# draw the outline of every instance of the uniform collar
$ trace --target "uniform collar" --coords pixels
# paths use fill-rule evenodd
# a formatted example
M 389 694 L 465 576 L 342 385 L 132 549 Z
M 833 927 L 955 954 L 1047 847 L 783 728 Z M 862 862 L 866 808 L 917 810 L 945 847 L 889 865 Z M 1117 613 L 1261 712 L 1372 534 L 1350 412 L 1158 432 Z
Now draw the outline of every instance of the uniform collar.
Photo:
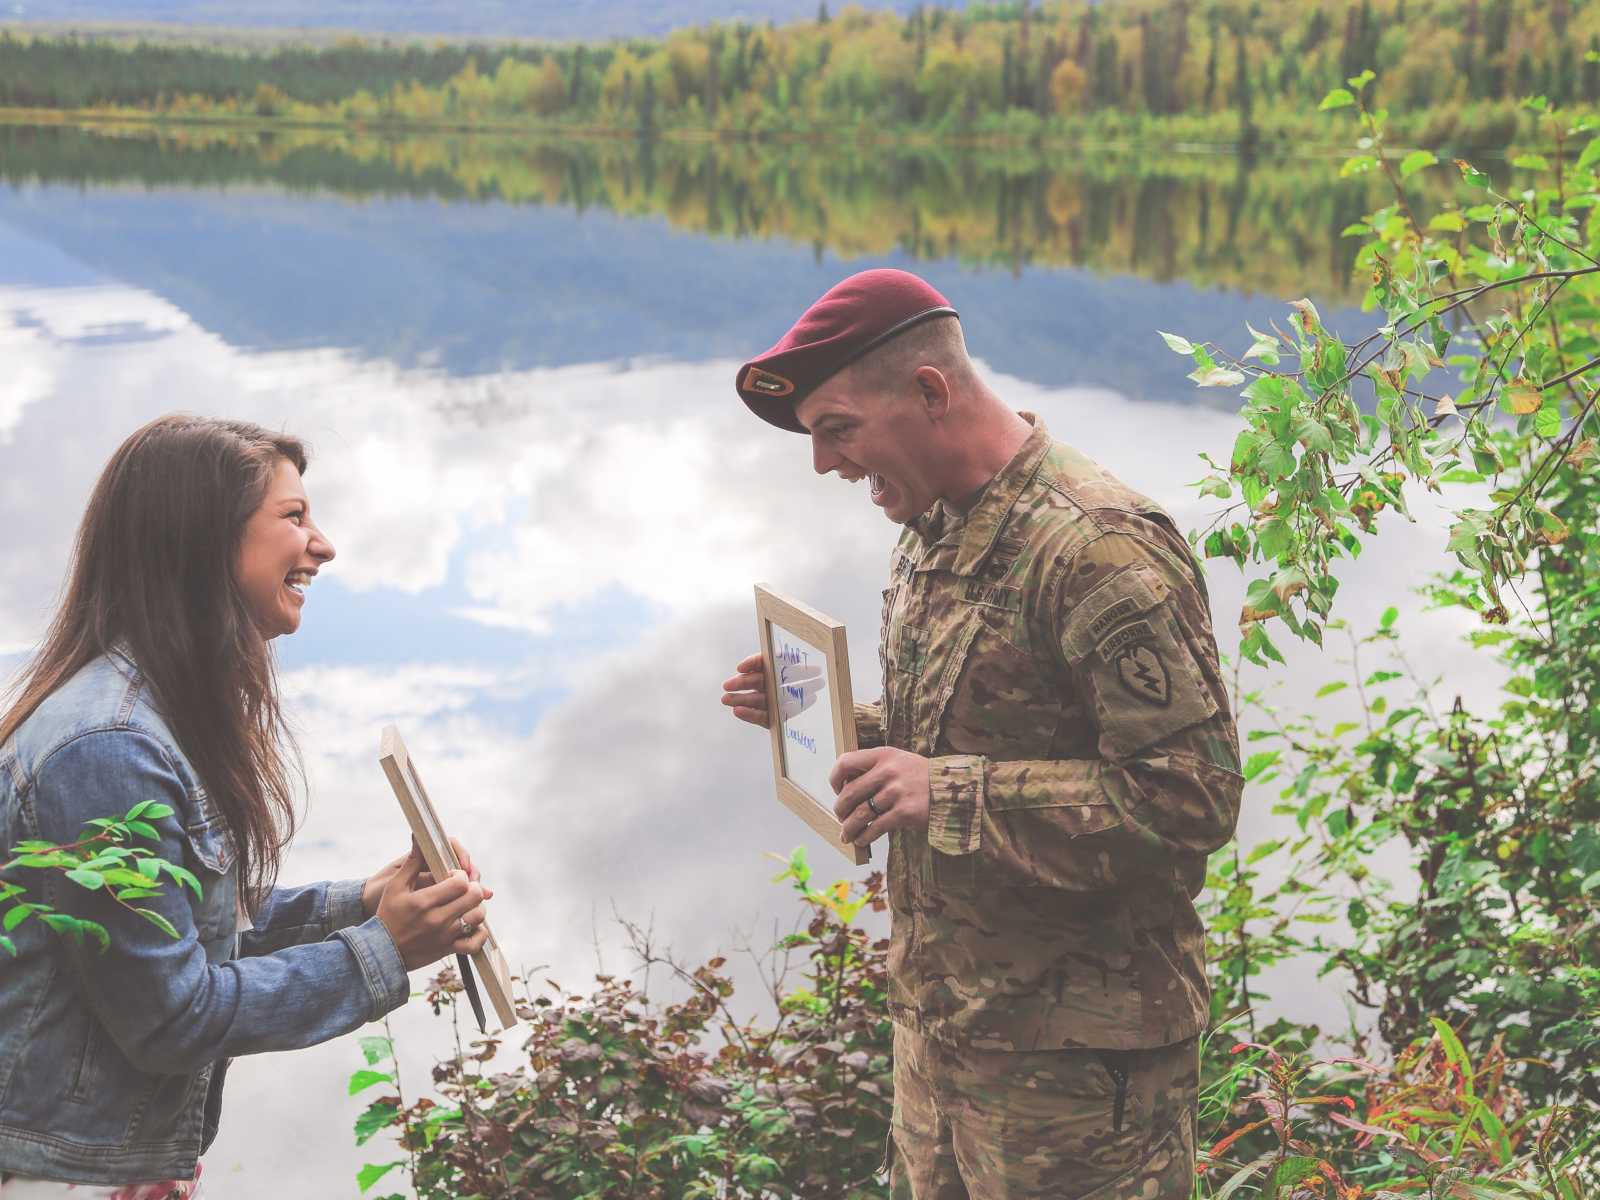
M 1013 457 L 988 483 L 973 506 L 964 516 L 940 500 L 929 512 L 911 522 L 911 528 L 926 542 L 931 544 L 960 538 L 953 570 L 958 575 L 974 574 L 992 550 L 1000 532 L 1022 492 L 1034 476 L 1051 443 L 1045 424 L 1034 414 L 1022 411 L 1021 416 L 1033 426 L 1032 431 Z

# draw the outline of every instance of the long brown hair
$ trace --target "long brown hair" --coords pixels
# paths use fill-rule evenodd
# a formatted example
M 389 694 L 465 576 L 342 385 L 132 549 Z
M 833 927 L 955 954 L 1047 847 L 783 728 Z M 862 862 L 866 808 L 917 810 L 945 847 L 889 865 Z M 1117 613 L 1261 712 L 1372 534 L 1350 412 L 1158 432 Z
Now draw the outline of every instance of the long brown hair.
M 274 658 L 235 580 L 234 566 L 246 524 L 259 506 L 279 461 L 287 460 L 304 473 L 308 452 L 300 440 L 246 423 L 175 414 L 156 419 L 131 435 L 115 452 L 99 477 L 78 530 L 65 591 L 41 647 L 18 681 L 15 701 L 0 719 L 0 743 L 5 742 L 42 701 L 91 661 L 114 647 L 125 647 L 151 688 L 155 703 L 229 825 L 237 851 L 242 894 L 253 911 L 271 888 L 296 820 L 288 768 L 295 746 L 278 707 Z

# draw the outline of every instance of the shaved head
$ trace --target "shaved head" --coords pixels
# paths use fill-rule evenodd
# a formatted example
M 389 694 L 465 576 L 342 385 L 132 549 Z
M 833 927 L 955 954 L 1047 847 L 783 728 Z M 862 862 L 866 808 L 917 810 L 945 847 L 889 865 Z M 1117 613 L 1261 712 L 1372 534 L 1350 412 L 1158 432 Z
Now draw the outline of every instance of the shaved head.
M 851 389 L 878 395 L 900 395 L 915 389 L 914 373 L 922 366 L 932 366 L 939 370 L 954 389 L 963 386 L 974 374 L 959 320 L 951 316 L 926 320 L 880 346 L 846 369 Z

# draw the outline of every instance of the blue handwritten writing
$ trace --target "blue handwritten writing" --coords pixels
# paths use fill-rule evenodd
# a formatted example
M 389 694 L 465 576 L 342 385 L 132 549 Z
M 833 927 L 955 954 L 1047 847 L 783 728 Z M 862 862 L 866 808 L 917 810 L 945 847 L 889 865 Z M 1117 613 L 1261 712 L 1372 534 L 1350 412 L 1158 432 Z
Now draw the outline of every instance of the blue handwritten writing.
M 815 739 L 792 728 L 787 728 L 787 737 L 812 754 L 816 753 Z
M 809 659 L 809 654 L 797 647 L 791 646 L 780 641 L 775 649 L 775 656 L 779 665 L 779 681 L 783 694 L 797 703 L 803 705 L 807 699 L 805 687 L 787 683 L 789 667 L 805 664 Z M 815 751 L 813 745 L 806 748 Z

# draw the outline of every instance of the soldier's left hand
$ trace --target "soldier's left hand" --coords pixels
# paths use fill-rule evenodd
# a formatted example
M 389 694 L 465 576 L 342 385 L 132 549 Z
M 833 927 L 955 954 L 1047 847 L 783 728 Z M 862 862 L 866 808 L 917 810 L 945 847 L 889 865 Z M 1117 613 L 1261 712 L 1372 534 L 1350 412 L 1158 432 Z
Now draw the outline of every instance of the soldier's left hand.
M 830 773 L 829 782 L 838 797 L 834 812 L 842 823 L 842 835 L 845 841 L 864 846 L 891 829 L 927 830 L 930 798 L 930 763 L 927 758 L 900 749 L 883 747 L 853 751 L 840 756 Z

